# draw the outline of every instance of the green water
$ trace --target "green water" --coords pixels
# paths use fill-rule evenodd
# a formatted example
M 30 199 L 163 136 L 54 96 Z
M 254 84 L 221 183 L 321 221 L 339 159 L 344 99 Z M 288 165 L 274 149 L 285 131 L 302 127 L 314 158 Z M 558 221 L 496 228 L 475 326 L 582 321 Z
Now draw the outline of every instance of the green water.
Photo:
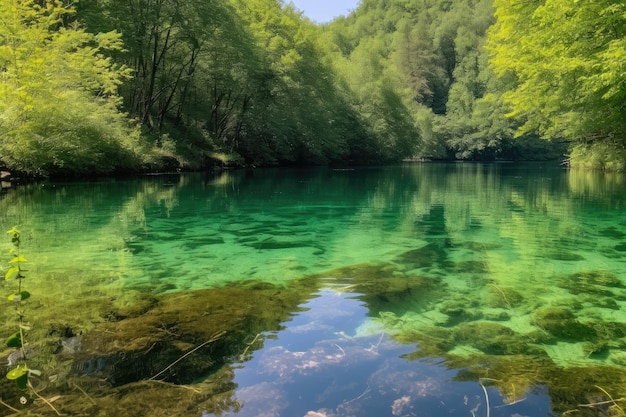
M 226 379 L 240 388 L 217 390 L 228 395 L 231 406 L 211 409 L 206 396 L 190 415 L 212 415 L 213 411 L 235 415 L 317 416 L 384 415 L 359 402 L 383 397 L 382 392 L 402 390 L 381 377 L 321 406 L 310 399 L 302 409 L 294 408 L 293 398 L 318 386 L 302 373 L 278 372 L 268 364 L 290 363 L 289 369 L 302 369 L 302 359 L 314 364 L 332 357 L 332 346 L 352 346 L 355 358 L 367 358 L 368 349 L 384 340 L 378 361 L 364 360 L 319 367 L 312 378 L 338 374 L 346 366 L 363 380 L 408 366 L 420 366 L 413 371 L 430 377 L 415 379 L 431 388 L 421 394 L 410 390 L 388 399 L 387 415 L 441 415 L 485 415 L 484 388 L 504 405 L 490 410 L 491 415 L 548 415 L 544 401 L 532 402 L 533 395 L 547 399 L 553 412 L 580 415 L 622 415 L 620 399 L 626 395 L 626 183 L 624 176 L 570 172 L 554 164 L 462 164 L 412 164 L 380 168 L 233 171 L 216 175 L 192 174 L 150 176 L 139 179 L 36 184 L 15 188 L 0 196 L 0 225 L 6 230 L 17 224 L 24 234 L 23 250 L 29 261 L 28 281 L 36 306 L 31 309 L 41 329 L 71 327 L 73 332 L 88 334 L 111 316 L 142 315 L 131 309 L 143 300 L 218 288 L 246 309 L 253 305 L 268 313 L 241 313 L 246 324 L 240 338 L 231 337 L 231 355 L 220 362 L 234 374 Z M 462 407 L 441 409 L 447 394 L 463 403 L 465 384 L 471 381 L 475 397 L 484 399 L 479 412 L 472 408 L 479 402 L 470 395 Z M 281 397 L 284 405 L 266 409 L 249 398 Z M 221 373 L 213 369 L 186 383 L 205 383 Z M 3 309 L 2 332 L 9 334 L 12 325 L 10 309 Z M 351 386 L 345 378 L 323 383 Z M 258 289 L 281 292 L 274 297 Z M 432 400 L 418 407 L 420 397 Z M 369 388 L 369 396 L 358 396 Z

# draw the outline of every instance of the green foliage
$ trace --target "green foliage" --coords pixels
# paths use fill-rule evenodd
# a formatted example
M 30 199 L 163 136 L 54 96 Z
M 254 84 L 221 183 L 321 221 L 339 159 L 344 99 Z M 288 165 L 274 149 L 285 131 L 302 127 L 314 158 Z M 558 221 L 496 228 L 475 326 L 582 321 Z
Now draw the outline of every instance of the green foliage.
M 58 0 L 0 0 L 0 97 L 0 126 L 2 163 L 16 170 L 43 174 L 59 172 L 87 173 L 144 167 L 199 167 L 216 161 L 213 155 L 232 155 L 231 163 L 263 165 L 288 163 L 379 162 L 409 157 L 479 159 L 531 159 L 537 154 L 537 136 L 621 146 L 626 134 L 624 111 L 624 3 L 615 0 L 527 2 L 480 0 L 363 0 L 351 15 L 318 27 L 291 5 L 279 0 L 226 1 L 81 0 L 71 7 Z M 558 155 L 561 149 L 546 141 L 543 154 Z M 143 126 L 143 135 L 122 109 Z
M 17 318 L 18 331 L 7 338 L 5 343 L 7 347 L 19 349 L 20 363 L 14 368 L 9 371 L 6 376 L 8 380 L 15 380 L 18 388 L 26 388 L 28 381 L 28 375 L 32 373 L 38 373 L 38 371 L 29 369 L 25 362 L 27 357 L 26 350 L 25 331 L 29 329 L 25 321 L 22 302 L 30 297 L 30 292 L 23 290 L 23 280 L 25 279 L 23 265 L 28 260 L 20 253 L 21 241 L 21 232 L 15 227 L 6 232 L 11 236 L 13 247 L 10 252 L 12 257 L 9 263 L 10 267 L 5 274 L 5 280 L 15 280 L 16 284 L 16 291 L 7 297 L 14 304 Z
M 22 345 L 21 335 L 20 333 L 16 333 L 6 338 L 6 343 L 7 347 L 16 348 L 21 348 L 23 344 Z
M 124 1 L 116 0 L 97 1 L 86 0 L 79 3 L 79 14 L 90 30 L 117 30 L 121 35 L 127 50 L 111 55 L 118 61 L 133 69 L 134 78 L 126 81 L 120 88 L 126 108 L 142 123 L 149 135 L 159 138 L 166 134 L 175 144 L 175 153 L 186 166 L 196 167 L 213 160 L 215 154 L 239 154 L 247 164 L 271 164 L 284 162 L 325 163 L 343 156 L 353 127 L 346 127 L 345 119 L 352 120 L 349 107 L 335 84 L 336 79 L 315 41 L 317 28 L 292 7 L 273 0 L 214 2 L 200 0 L 163 2 L 143 0 Z
M 377 148 L 384 151 L 386 142 L 398 152 L 392 157 L 408 154 L 426 158 L 488 159 L 531 159 L 537 157 L 535 153 L 527 153 L 529 141 L 534 143 L 534 137 L 529 135 L 513 140 L 516 124 L 506 117 L 508 107 L 501 98 L 505 87 L 504 82 L 497 79 L 488 64 L 488 54 L 484 47 L 488 28 L 494 23 L 492 0 L 450 2 L 433 0 L 391 0 L 384 2 L 364 1 L 352 16 L 332 23 L 329 27 L 336 44 L 327 47 L 339 72 L 353 92 L 352 100 L 371 136 L 385 139 L 376 141 Z M 385 107 L 384 91 L 392 91 L 400 100 L 401 106 Z M 391 123 L 387 122 L 389 112 L 398 117 Z M 552 144 L 544 143 L 543 148 L 551 148 Z M 404 140 L 397 142 L 398 133 Z M 560 154 L 550 151 L 551 156 Z
M 264 74 L 262 88 L 250 94 L 248 121 L 252 122 L 244 128 L 250 133 L 241 139 L 240 150 L 247 159 L 255 163 L 289 161 L 316 163 L 325 163 L 343 156 L 346 148 L 346 135 L 341 118 L 350 111 L 334 84 L 335 75 L 329 65 L 324 62 L 322 52 L 314 41 L 316 28 L 313 24 L 302 19 L 299 13 L 289 6 L 282 9 L 278 2 L 262 0 L 253 2 L 232 1 L 238 14 L 250 29 L 254 38 L 256 54 L 268 66 Z M 263 143 L 256 143 L 260 138 Z
M 19 365 L 7 373 L 6 377 L 10 380 L 14 380 L 17 386 L 21 389 L 25 389 L 27 386 L 29 370 L 26 365 Z
M 575 168 L 621 172 L 626 172 L 626 150 L 618 143 L 611 143 L 609 140 L 589 143 L 578 143 L 571 147 L 568 157 L 568 163 L 570 167 Z
M 620 0 L 568 1 L 563 0 L 522 2 L 506 0 L 496 0 L 494 4 L 496 9 L 497 22 L 490 32 L 489 47 L 493 67 L 498 75 L 509 78 L 510 83 L 504 96 L 512 109 L 509 115 L 523 122 L 517 134 L 532 132 L 548 138 L 563 138 L 576 142 L 605 142 L 608 147 L 622 148 L 626 137 L 626 117 L 624 104 L 626 79 L 624 65 L 626 58 L 626 4 Z
M 82 173 L 128 167 L 136 164 L 137 156 L 133 153 L 139 133 L 118 109 L 119 100 L 115 90 L 129 75 L 128 69 L 118 65 L 102 55 L 102 50 L 116 50 L 122 47 L 119 36 L 113 32 L 91 35 L 73 23 L 65 23 L 71 19 L 75 11 L 58 0 L 34 1 L 0 0 L 0 69 L 0 124 L 0 153 L 2 160 L 9 168 L 33 174 L 46 174 L 58 171 Z

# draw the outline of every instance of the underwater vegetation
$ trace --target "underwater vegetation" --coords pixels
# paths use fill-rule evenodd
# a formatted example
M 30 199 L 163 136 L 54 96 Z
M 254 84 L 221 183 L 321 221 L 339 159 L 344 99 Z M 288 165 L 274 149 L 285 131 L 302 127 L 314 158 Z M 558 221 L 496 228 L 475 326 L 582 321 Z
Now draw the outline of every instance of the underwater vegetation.
M 257 282 L 230 284 L 219 288 L 154 295 L 137 288 L 131 301 L 114 306 L 102 300 L 100 321 L 82 333 L 54 324 L 50 325 L 51 339 L 58 340 L 57 348 L 43 368 L 45 377 L 32 379 L 36 387 L 48 398 L 55 398 L 54 407 L 67 415 L 92 415 L 99 410 L 133 416 L 149 411 L 154 415 L 206 414 L 235 413 L 242 405 L 235 396 L 235 363 L 262 349 L 266 338 L 278 331 L 320 287 L 329 285 L 361 301 L 372 321 L 378 323 L 397 343 L 415 345 L 415 352 L 402 355 L 406 361 L 445 358 L 446 367 L 457 370 L 458 381 L 477 381 L 498 389 L 509 403 L 520 402 L 533 387 L 546 387 L 553 400 L 552 408 L 557 412 L 575 411 L 584 416 L 602 411 L 614 416 L 626 383 L 626 375 L 617 364 L 626 358 L 618 353 L 624 349 L 625 326 L 619 322 L 595 321 L 580 316 L 581 306 L 538 307 L 519 285 L 499 286 L 473 269 L 468 269 L 465 291 L 459 291 L 458 283 L 447 281 L 441 273 L 431 273 L 397 262 L 356 264 L 290 282 L 288 286 Z M 50 413 L 49 407 L 36 397 L 28 398 L 26 405 L 19 404 L 25 393 L 6 382 L 2 382 L 2 401 L 18 410 L 23 409 L 34 415 Z M 590 272 L 577 275 L 590 286 L 606 285 L 620 292 L 622 285 L 607 273 Z M 360 356 L 345 343 L 343 348 L 357 367 Z M 568 348 L 580 345 L 575 364 L 567 354 Z M 275 351 L 278 361 L 286 361 L 293 353 Z M 458 271 L 463 261 L 456 265 L 451 261 L 447 268 Z M 327 350 L 343 355 L 328 342 Z M 568 275 L 560 278 L 563 283 L 576 277 Z M 520 318 L 527 320 L 527 327 L 519 327 Z M 568 389 L 560 385 L 567 377 Z M 597 407 L 579 407 L 598 402 Z M 559 351 L 567 352 L 560 362 Z M 320 351 L 320 361 L 328 355 Z
M 626 394 L 626 302 L 624 188 L 616 188 L 609 196 L 581 185 L 579 195 L 561 189 L 562 174 L 538 178 L 524 173 L 505 176 L 465 176 L 478 166 L 465 164 L 449 168 L 455 175 L 405 170 L 403 180 L 393 181 L 375 171 L 343 175 L 337 188 L 313 181 L 290 183 L 289 192 L 267 177 L 267 185 L 241 180 L 199 187 L 182 175 L 179 187 L 165 186 L 153 178 L 124 190 L 124 184 L 98 185 L 95 196 L 78 192 L 68 184 L 29 188 L 0 198 L 4 223 L 26 222 L 28 268 L 26 318 L 35 325 L 26 333 L 28 366 L 43 372 L 28 378 L 42 399 L 3 378 L 0 382 L 0 415 L 56 415 L 43 398 L 65 415 L 185 416 L 246 415 L 245 402 L 259 393 L 276 392 L 276 403 L 261 412 L 274 412 L 300 394 L 288 389 L 288 379 L 312 375 L 318 382 L 329 374 L 345 376 L 346 386 L 327 384 L 320 396 L 349 391 L 353 371 L 375 391 L 404 390 L 378 415 L 418 413 L 412 402 L 425 397 L 436 411 L 445 381 L 459 381 L 478 389 L 460 411 L 467 416 L 480 401 L 476 416 L 486 415 L 482 385 L 492 398 L 497 392 L 506 400 L 491 412 L 510 416 L 515 405 L 549 397 L 553 416 L 623 416 Z M 349 326 L 307 348 L 300 349 L 301 337 L 321 334 L 315 320 L 290 327 L 325 287 L 342 293 L 323 309 L 333 324 Z M 238 386 L 237 373 L 261 357 L 272 361 L 281 392 Z M 311 415 L 342 417 L 369 412 L 365 385 L 340 408 L 311 407 Z M 0 314 L 0 329 L 5 340 L 17 332 L 13 304 L 5 298 Z M 407 369 L 420 364 L 447 367 L 444 382 Z M 365 364 L 379 360 L 375 353 L 398 352 L 394 367 L 367 368 Z M 359 306 L 357 317 L 348 323 L 337 306 L 347 299 Z M 14 347 L 0 350 L 4 373 L 17 364 Z M 270 349 L 289 329 L 293 346 Z M 13 280 L 4 281 L 3 294 L 14 294 Z M 294 365 L 282 373 L 277 372 L 283 363 Z
M 314 289 L 316 284 L 310 280 L 301 280 L 289 288 L 253 282 L 220 288 L 182 293 L 169 293 L 156 298 L 146 294 L 138 294 L 134 304 L 114 310 L 91 330 L 81 335 L 67 334 L 59 340 L 59 348 L 44 368 L 45 375 L 54 375 L 53 379 L 38 378 L 36 385 L 43 394 L 54 399 L 54 407 L 65 415 L 96 415 L 103 410 L 112 415 L 141 416 L 148 412 L 158 416 L 216 413 L 241 407 L 232 397 L 233 383 L 233 362 L 246 361 L 249 355 L 262 347 L 266 334 L 280 329 Z M 10 409 L 28 411 L 29 415 L 47 415 L 51 411 L 44 402 L 7 383 L 0 383 L 1 401 Z
M 555 284 L 553 298 L 542 298 L 539 294 L 547 292 L 543 286 L 534 287 L 527 282 L 511 280 L 497 282 L 488 274 L 488 261 L 456 261 L 439 248 L 438 242 L 400 254 L 392 263 L 360 264 L 329 271 L 323 275 L 340 278 L 351 285 L 345 288 L 365 304 L 373 321 L 377 322 L 400 344 L 416 344 L 416 351 L 403 356 L 409 360 L 426 360 L 430 358 L 444 358 L 447 367 L 459 370 L 458 379 L 480 381 L 498 389 L 508 403 L 523 401 L 527 393 L 538 387 L 546 387 L 552 400 L 552 408 L 557 414 L 586 416 L 597 415 L 618 416 L 625 415 L 621 407 L 626 405 L 626 322 L 620 312 L 626 288 L 619 278 L 608 271 L 585 271 L 546 278 L 546 285 Z M 463 270 L 466 278 L 462 284 L 444 278 L 447 273 L 457 275 Z M 438 266 L 436 272 L 425 264 Z M 420 264 L 420 255 L 429 261 Z

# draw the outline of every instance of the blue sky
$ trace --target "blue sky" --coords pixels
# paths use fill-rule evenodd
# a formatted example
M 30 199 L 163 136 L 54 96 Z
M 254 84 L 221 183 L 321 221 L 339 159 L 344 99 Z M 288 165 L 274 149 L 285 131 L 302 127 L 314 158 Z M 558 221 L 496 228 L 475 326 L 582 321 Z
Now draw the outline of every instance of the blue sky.
M 303 11 L 305 16 L 318 23 L 323 23 L 331 21 L 335 17 L 342 15 L 346 15 L 357 7 L 359 0 L 290 0 L 298 9 Z M 285 0 L 285 4 L 289 3 L 289 0 Z

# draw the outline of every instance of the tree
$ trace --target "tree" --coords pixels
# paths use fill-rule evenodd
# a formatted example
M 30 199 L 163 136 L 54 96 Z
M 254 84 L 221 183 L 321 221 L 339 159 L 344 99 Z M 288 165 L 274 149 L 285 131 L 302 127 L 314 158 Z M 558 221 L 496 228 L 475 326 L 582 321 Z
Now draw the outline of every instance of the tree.
M 427 17 L 426 14 L 421 14 L 418 19 L 416 24 L 408 19 L 404 19 L 399 22 L 399 27 L 396 33 L 395 60 L 395 66 L 399 72 L 402 78 L 404 86 L 408 89 L 408 94 L 412 96 L 415 101 L 423 103 L 431 102 L 433 91 L 429 84 L 437 70 L 436 61 L 437 58 L 433 51 L 432 40 L 427 30 L 426 21 Z
M 132 81 L 124 85 L 122 91 L 128 110 L 153 132 L 158 134 L 163 128 L 164 122 L 179 110 L 180 100 L 185 101 L 189 86 L 193 83 L 201 53 L 206 52 L 213 44 L 225 40 L 222 36 L 224 28 L 232 27 L 230 17 L 230 10 L 218 2 L 211 1 L 153 0 L 105 0 L 96 2 L 87 0 L 81 6 L 81 14 L 86 20 L 88 28 L 92 31 L 105 30 L 115 30 L 121 33 L 126 51 L 115 58 L 123 62 L 133 71 L 134 77 Z
M 63 24 L 71 19 L 75 11 L 58 0 L 0 0 L 0 105 L 0 158 L 9 168 L 32 174 L 45 174 L 61 171 L 77 173 L 108 171 L 139 165 L 136 151 L 138 131 L 118 108 L 120 101 L 116 91 L 121 82 L 129 76 L 128 70 L 102 55 L 102 51 L 121 48 L 120 37 L 112 32 L 95 35 L 87 33 L 74 23 Z
M 259 57 L 263 63 L 262 77 L 257 78 L 258 84 L 251 84 L 245 137 L 241 138 L 239 150 L 252 163 L 326 163 L 340 159 L 346 154 L 348 138 L 352 133 L 346 125 L 351 118 L 353 110 L 346 104 L 334 70 L 325 58 L 323 50 L 317 41 L 319 30 L 290 5 L 284 6 L 277 0 L 232 0 L 237 11 L 255 39 Z
M 510 116 L 522 121 L 518 134 L 537 132 L 547 138 L 565 138 L 579 145 L 594 144 L 622 150 L 626 144 L 626 72 L 624 68 L 626 61 L 626 4 L 621 0 L 599 0 L 581 1 L 559 0 L 531 1 L 495 0 L 497 22 L 490 32 L 488 45 L 491 53 L 491 64 L 498 75 L 512 80 L 504 97 L 511 107 Z

